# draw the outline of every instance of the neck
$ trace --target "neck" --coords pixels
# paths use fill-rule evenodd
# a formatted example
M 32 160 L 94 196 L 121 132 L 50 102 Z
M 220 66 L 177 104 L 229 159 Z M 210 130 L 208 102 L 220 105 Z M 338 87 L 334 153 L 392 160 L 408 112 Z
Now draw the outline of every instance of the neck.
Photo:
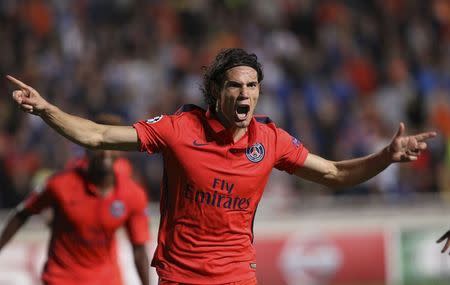
M 95 185 L 98 189 L 100 193 L 104 195 L 108 193 L 113 189 L 115 182 L 115 177 L 113 173 L 112 172 L 108 173 L 101 173 L 90 170 L 88 170 L 87 176 L 89 181 Z
M 243 128 L 240 128 L 234 125 L 225 118 L 222 113 L 218 112 L 217 111 L 216 115 L 218 119 L 231 135 L 233 139 L 233 142 L 236 142 L 242 138 L 246 133 L 248 128 L 247 127 Z
M 236 142 L 240 140 L 246 133 L 248 128 L 235 128 L 230 130 L 233 138 L 233 142 Z

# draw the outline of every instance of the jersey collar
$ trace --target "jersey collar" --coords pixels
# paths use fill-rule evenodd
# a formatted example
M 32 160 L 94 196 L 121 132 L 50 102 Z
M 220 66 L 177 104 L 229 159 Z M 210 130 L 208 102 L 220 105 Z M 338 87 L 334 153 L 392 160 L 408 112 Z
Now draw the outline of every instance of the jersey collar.
M 231 132 L 223 126 L 223 124 L 218 120 L 216 115 L 209 109 L 206 112 L 206 123 L 208 127 L 207 129 L 209 134 L 213 135 L 213 139 L 222 144 L 233 144 L 233 138 Z M 254 144 L 256 140 L 257 132 L 257 127 L 255 118 L 253 117 L 250 123 L 246 133 L 239 141 L 235 143 L 235 147 L 238 148 L 240 147 L 245 148 Z M 206 136 L 208 139 L 208 134 Z

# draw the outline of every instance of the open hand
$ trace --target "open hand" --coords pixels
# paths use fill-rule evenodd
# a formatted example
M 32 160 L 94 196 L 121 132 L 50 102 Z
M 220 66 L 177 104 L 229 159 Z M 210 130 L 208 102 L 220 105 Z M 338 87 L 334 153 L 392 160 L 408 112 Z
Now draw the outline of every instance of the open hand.
M 399 129 L 389 145 L 388 149 L 392 162 L 406 162 L 413 161 L 417 160 L 421 152 L 427 148 L 427 145 L 425 141 L 436 136 L 436 132 L 426 132 L 415 135 L 408 136 L 404 136 L 405 127 L 403 123 L 400 123 Z
M 450 245 L 450 231 L 447 231 L 447 232 L 435 242 L 440 243 L 446 239 L 446 242 L 442 250 L 441 249 L 441 253 L 445 253 L 449 247 Z
M 12 96 L 14 100 L 20 107 L 23 111 L 31 114 L 38 115 L 48 107 L 49 103 L 44 99 L 40 95 L 36 90 L 17 79 L 7 74 L 6 78 L 16 85 L 20 89 L 13 91 Z

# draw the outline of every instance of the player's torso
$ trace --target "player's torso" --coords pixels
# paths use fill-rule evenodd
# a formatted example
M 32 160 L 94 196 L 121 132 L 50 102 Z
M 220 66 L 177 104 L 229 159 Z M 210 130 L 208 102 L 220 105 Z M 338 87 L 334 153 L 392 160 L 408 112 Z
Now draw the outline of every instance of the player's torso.
M 102 196 L 89 191 L 85 182 L 80 176 L 74 175 L 74 176 L 61 182 L 56 193 L 55 217 L 54 224 L 55 229 L 71 232 L 82 242 L 91 243 L 93 244 L 98 243 L 107 242 L 112 239 L 114 233 L 125 221 L 128 215 L 129 209 L 127 202 L 127 197 L 117 187 L 106 196 Z
M 253 235 L 253 221 L 257 207 L 275 160 L 273 149 L 275 143 L 274 138 L 263 131 L 258 131 L 256 136 L 248 133 L 240 140 L 234 143 L 229 138 L 221 139 L 220 132 L 211 133 L 203 117 L 190 115 L 173 122 L 179 135 L 172 139 L 163 153 L 165 173 L 163 181 L 161 205 L 161 225 L 158 240 L 159 244 L 153 262 L 161 276 L 169 278 L 177 277 L 187 283 L 195 283 L 206 278 L 215 284 L 253 277 L 255 273 L 253 266 L 256 260 L 252 245 Z M 255 129 L 260 125 L 253 125 Z
M 254 201 L 258 200 L 261 193 L 261 180 L 268 176 L 272 168 L 272 165 L 264 147 L 264 142 L 258 142 L 256 148 L 260 148 L 254 163 L 248 157 L 247 149 L 243 147 L 234 147 L 234 145 L 218 145 L 216 141 L 207 142 L 204 138 L 192 134 L 184 139 L 176 149 L 170 152 L 174 162 L 179 164 L 178 166 L 182 172 L 186 183 L 184 189 L 190 189 L 194 191 L 201 191 L 214 195 L 217 191 L 217 195 L 236 197 L 250 201 Z M 211 201 L 211 206 L 236 210 L 244 210 L 249 207 L 249 203 L 243 202 L 231 205 L 222 201 L 216 200 L 216 204 Z M 188 192 L 185 196 L 188 198 L 191 196 Z
M 207 218 L 198 220 L 206 221 L 204 227 L 214 229 L 249 231 L 257 205 L 262 195 L 263 190 L 273 166 L 274 158 L 272 137 L 267 136 L 265 132 L 258 131 L 258 135 L 249 146 L 247 135 L 235 143 L 224 143 L 207 135 L 203 125 L 200 123 L 194 127 L 187 125 L 183 127 L 183 134 L 164 156 L 165 166 L 165 172 L 167 176 L 165 187 L 168 191 L 168 206 L 176 209 L 174 219 L 182 219 L 183 224 L 190 223 L 189 218 L 202 216 Z

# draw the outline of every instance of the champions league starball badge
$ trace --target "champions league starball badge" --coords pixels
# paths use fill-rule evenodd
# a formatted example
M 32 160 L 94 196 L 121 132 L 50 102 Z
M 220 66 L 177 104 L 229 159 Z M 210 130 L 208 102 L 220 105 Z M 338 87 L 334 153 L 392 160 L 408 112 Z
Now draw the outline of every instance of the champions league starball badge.
M 163 115 L 158 115 L 160 116 L 157 116 L 153 118 L 146 120 L 147 123 L 152 124 L 159 122 L 163 117 Z
M 258 163 L 259 162 L 264 158 L 265 152 L 264 146 L 260 143 L 257 143 L 251 146 L 246 149 L 246 156 L 248 159 L 249 160 L 254 163 Z
M 110 212 L 113 217 L 118 218 L 124 215 L 125 210 L 125 206 L 123 202 L 119 200 L 114 200 L 116 201 L 113 201 L 110 207 Z

